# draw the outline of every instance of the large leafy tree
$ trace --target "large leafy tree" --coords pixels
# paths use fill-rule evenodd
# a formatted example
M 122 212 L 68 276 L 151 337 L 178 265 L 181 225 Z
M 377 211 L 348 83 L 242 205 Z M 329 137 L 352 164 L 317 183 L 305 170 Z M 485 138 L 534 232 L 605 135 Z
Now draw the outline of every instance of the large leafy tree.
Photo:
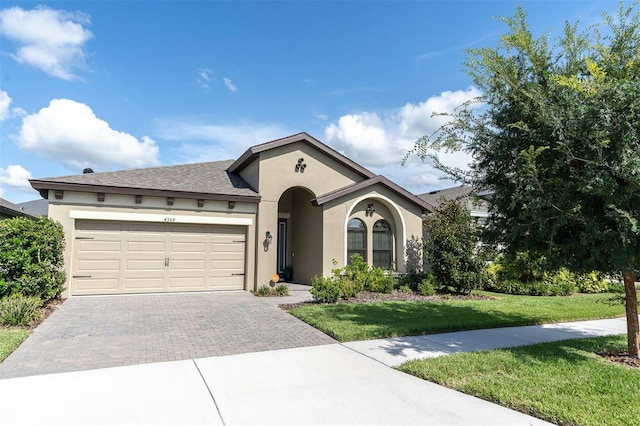
M 565 266 L 577 271 L 599 270 L 608 273 L 623 272 L 626 298 L 629 355 L 638 357 L 640 340 L 634 271 L 640 271 L 640 85 L 640 15 L 636 4 L 628 8 L 621 3 L 616 17 L 605 14 L 603 24 L 580 31 L 577 24 L 566 24 L 562 35 L 555 42 L 547 35 L 535 39 L 527 26 L 525 11 L 519 8 L 513 18 L 502 18 L 509 30 L 501 36 L 497 48 L 470 49 L 466 69 L 483 94 L 478 99 L 460 106 L 445 126 L 417 141 L 414 152 L 423 158 L 431 156 L 437 167 L 461 181 L 491 191 L 490 218 L 486 236 L 510 252 L 526 251 L 543 256 L 554 266 Z M 464 150 L 474 158 L 470 171 L 450 168 L 440 162 L 432 155 L 433 149 Z

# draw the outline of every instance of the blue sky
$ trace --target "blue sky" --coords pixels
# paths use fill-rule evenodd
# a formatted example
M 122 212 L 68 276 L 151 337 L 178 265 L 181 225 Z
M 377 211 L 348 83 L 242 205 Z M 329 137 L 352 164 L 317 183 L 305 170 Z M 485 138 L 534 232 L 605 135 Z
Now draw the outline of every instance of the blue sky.
M 495 47 L 505 27 L 495 16 L 513 16 L 518 2 L 527 11 L 532 32 L 559 34 L 566 20 L 587 25 L 601 21 L 601 11 L 615 12 L 617 1 L 293 1 L 74 1 L 40 2 L 2 0 L 0 10 L 0 196 L 16 203 L 40 197 L 29 185 L 27 179 L 76 174 L 91 166 L 96 172 L 236 158 L 249 146 L 305 131 L 373 171 L 382 174 L 416 194 L 454 185 L 425 163 L 415 159 L 401 167 L 402 158 L 417 138 L 442 124 L 431 113 L 446 112 L 479 93 L 463 70 L 466 47 Z M 460 154 L 441 154 L 448 164 L 464 166 L 470 159 Z

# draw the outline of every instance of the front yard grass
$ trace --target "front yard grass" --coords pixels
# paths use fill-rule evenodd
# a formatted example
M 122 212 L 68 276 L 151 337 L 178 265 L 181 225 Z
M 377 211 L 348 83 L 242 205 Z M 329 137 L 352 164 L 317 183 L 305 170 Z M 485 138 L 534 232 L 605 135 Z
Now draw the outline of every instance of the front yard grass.
M 640 421 L 640 395 L 638 388 L 640 381 L 640 370 L 614 364 L 593 353 L 603 349 L 626 349 L 626 335 L 578 339 L 507 349 L 459 354 L 437 358 L 410 361 L 399 366 L 400 370 L 413 375 L 496 403 L 556 424 L 569 425 L 637 425 Z
M 290 312 L 295 316 L 342 342 L 401 336 L 430 334 L 444 332 L 512 326 L 539 325 L 537 324 L 618 317 L 625 314 L 624 305 L 608 303 L 611 294 L 582 294 L 564 297 L 550 296 L 518 296 L 481 292 L 494 298 L 487 300 L 468 299 L 432 302 L 377 302 L 350 304 L 320 305 L 298 306 Z
M 0 328 L 0 363 L 7 357 L 27 338 L 29 334 L 29 330 L 13 329 L 4 329 Z

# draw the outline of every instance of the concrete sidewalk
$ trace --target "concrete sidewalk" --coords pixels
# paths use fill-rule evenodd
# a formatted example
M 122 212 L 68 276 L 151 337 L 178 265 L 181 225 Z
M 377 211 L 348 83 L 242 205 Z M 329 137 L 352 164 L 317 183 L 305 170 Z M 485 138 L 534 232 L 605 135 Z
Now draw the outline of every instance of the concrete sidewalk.
M 333 424 L 510 425 L 541 425 L 546 423 L 531 417 L 405 374 L 390 368 L 410 359 L 438 356 L 461 352 L 531 344 L 542 342 L 626 333 L 625 318 L 616 319 L 471 331 L 306 347 L 197 359 L 0 380 L 0 409 L 5 423 L 15 425 L 30 425 L 46 423 L 50 425 L 146 425 Z
M 185 361 L 179 361 L 0 380 L 0 410 L 4 424 L 21 425 L 239 425 L 336 425 L 340 424 L 363 425 L 543 425 L 548 423 L 485 401 L 440 386 L 397 371 L 339 344 L 242 354 Z
M 455 332 L 438 334 L 348 342 L 343 345 L 363 354 L 388 366 L 397 366 L 407 361 L 422 358 L 429 358 L 459 353 L 519 346 L 578 338 L 595 337 L 626 333 L 626 318 L 609 319 L 551 324 L 536 326 L 513 327 Z

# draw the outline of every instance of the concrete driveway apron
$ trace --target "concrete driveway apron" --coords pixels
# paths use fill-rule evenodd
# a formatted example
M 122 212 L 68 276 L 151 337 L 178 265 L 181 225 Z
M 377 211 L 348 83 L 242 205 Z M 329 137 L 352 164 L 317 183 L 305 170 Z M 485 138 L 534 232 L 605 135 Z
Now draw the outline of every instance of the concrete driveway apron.
M 271 298 L 258 298 L 246 292 L 216 292 L 212 293 L 196 293 L 78 297 L 69 298 L 47 320 L 42 323 L 22 345 L 0 364 L 0 378 L 18 377 L 167 361 L 183 360 L 336 343 L 333 339 L 283 311 L 274 304 L 288 301 Z

